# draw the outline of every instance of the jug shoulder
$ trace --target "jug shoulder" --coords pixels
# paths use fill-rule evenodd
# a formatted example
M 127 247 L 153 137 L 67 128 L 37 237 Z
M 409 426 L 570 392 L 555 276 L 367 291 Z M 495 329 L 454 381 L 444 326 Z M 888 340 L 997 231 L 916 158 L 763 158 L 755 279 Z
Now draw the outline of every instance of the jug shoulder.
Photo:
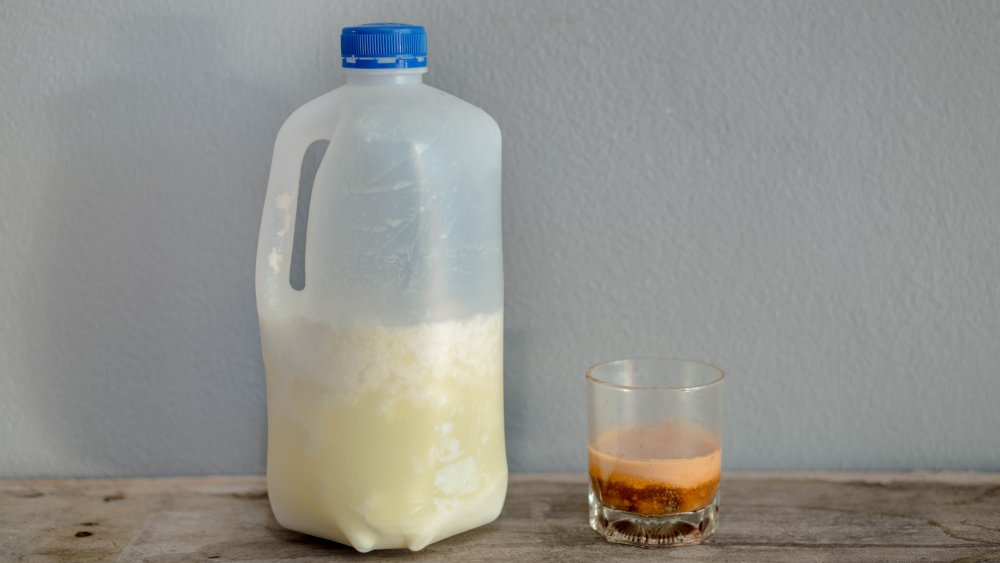
M 337 114 L 344 107 L 345 88 L 338 88 L 314 99 L 297 108 L 285 121 L 279 129 L 276 141 L 276 146 L 291 141 L 291 138 L 299 135 L 301 131 L 308 131 L 316 138 L 324 138 L 335 124 Z
M 348 89 L 344 96 L 336 102 L 341 108 L 338 130 L 347 129 L 368 141 L 387 140 L 396 141 L 425 139 L 443 136 L 455 136 L 500 139 L 500 129 L 491 116 L 481 109 L 457 97 L 430 86 L 420 85 L 415 87 L 375 89 Z
M 500 128 L 496 121 L 484 110 L 458 97 L 436 88 L 429 86 L 425 86 L 428 92 L 428 96 L 432 98 L 444 108 L 461 114 L 463 118 L 468 120 L 471 125 L 481 129 L 484 134 L 489 133 L 500 135 Z

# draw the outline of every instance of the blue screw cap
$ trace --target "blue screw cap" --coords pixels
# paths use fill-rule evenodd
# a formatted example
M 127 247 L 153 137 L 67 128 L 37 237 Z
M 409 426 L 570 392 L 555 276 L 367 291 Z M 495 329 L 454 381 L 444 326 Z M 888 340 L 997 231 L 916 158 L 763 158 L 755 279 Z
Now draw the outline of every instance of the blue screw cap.
M 341 38 L 342 67 L 347 68 L 377 69 L 386 68 L 422 68 L 427 66 L 427 39 L 425 29 L 421 26 L 398 23 L 372 23 L 363 25 L 343 28 Z

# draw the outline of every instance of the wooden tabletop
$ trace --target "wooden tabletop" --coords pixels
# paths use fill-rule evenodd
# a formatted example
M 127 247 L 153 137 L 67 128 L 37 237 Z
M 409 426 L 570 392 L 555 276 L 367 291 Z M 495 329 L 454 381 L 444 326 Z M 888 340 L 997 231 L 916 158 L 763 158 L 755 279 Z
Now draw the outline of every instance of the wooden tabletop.
M 681 561 L 1000 561 L 1000 473 L 803 473 L 795 474 L 727 474 L 722 481 L 721 529 L 702 546 L 650 550 L 606 543 L 586 525 L 586 478 L 579 474 L 513 474 L 505 508 L 498 522 L 432 545 L 416 554 L 401 550 L 358 554 L 348 547 L 281 529 L 269 510 L 263 478 L 257 476 L 120 480 L 0 481 L 0 560 L 7 561 L 301 561 L 341 559 L 436 561 L 630 561 L 671 559 Z

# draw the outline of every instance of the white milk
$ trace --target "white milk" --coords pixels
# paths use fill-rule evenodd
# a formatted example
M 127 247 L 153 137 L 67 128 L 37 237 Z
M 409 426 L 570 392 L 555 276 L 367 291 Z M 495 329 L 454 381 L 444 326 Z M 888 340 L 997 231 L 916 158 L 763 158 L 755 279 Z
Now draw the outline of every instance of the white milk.
M 507 481 L 502 402 L 502 312 L 465 319 L 400 327 L 375 326 L 339 329 L 317 321 L 261 319 L 268 384 L 268 451 L 267 484 L 272 508 L 281 526 L 348 544 L 363 552 L 386 548 L 423 549 L 427 544 L 493 521 L 502 509 Z

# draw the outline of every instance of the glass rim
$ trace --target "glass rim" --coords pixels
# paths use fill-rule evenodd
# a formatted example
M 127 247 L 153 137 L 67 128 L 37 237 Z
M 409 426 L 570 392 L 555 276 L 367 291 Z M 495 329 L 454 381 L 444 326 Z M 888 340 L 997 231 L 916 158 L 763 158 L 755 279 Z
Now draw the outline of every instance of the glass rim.
M 612 388 L 628 391 L 676 391 L 683 392 L 700 390 L 712 387 L 722 383 L 726 377 L 726 373 L 722 368 L 710 363 L 681 358 L 649 356 L 650 357 L 632 357 L 602 362 L 592 365 L 586 370 L 585 379 L 590 382 Z M 593 374 L 594 370 L 627 362 L 635 362 L 637 361 L 652 361 L 676 364 L 692 364 L 711 369 L 717 373 L 717 377 L 705 383 L 688 386 L 634 386 L 614 383 L 601 379 Z

